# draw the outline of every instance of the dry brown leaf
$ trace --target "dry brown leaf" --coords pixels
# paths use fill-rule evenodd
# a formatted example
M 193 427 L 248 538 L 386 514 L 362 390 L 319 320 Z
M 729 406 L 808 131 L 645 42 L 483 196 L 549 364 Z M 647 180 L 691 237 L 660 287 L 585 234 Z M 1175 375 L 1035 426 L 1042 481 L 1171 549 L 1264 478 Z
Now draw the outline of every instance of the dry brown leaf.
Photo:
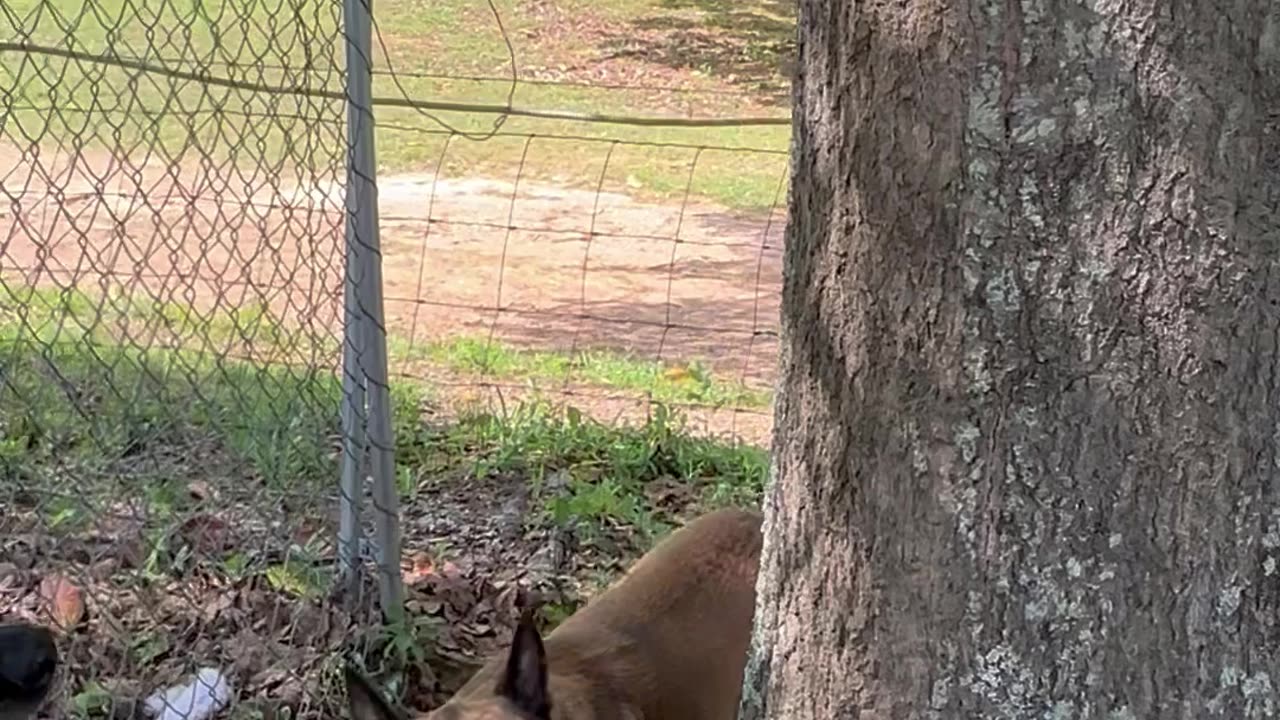
M 133 534 L 129 536 L 118 540 L 115 545 L 117 555 L 120 561 L 121 567 L 125 569 L 134 569 L 142 567 L 148 555 L 146 544 L 140 534 Z
M 220 553 L 229 546 L 229 529 L 227 523 L 218 517 L 207 514 L 198 514 L 192 516 L 182 524 L 180 532 L 183 538 L 198 555 L 212 555 Z
M 211 498 L 214 494 L 209 483 L 204 480 L 195 480 L 188 483 L 188 493 L 193 500 L 200 501 Z
M 663 371 L 663 378 L 676 382 L 687 380 L 693 378 L 693 373 L 688 367 L 680 366 L 675 366 Z
M 41 581 L 39 591 L 45 610 L 59 628 L 65 632 L 74 628 L 84 618 L 85 610 L 82 590 L 64 576 L 55 572 L 45 576 Z
M 411 587 L 416 586 L 429 581 L 432 576 L 436 574 L 437 568 L 427 553 L 419 551 L 412 555 L 407 562 L 408 568 L 403 570 L 402 574 L 405 585 Z

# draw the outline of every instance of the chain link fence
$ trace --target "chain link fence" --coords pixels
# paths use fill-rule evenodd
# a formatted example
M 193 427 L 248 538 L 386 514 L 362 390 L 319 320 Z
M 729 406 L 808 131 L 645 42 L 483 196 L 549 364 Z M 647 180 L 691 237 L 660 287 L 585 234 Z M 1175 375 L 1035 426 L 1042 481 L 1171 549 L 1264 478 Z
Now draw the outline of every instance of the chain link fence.
M 643 418 L 657 404 L 677 408 L 696 429 L 765 443 L 772 425 L 770 403 L 777 349 L 787 152 L 762 148 L 508 132 L 487 140 L 490 153 L 519 161 L 483 179 L 469 175 L 468 140 L 455 133 L 400 126 L 399 135 L 420 138 L 433 155 L 433 174 L 383 174 L 379 183 L 387 257 L 385 292 L 393 376 L 430 383 L 446 408 L 475 404 L 511 406 L 526 398 L 553 397 L 605 421 Z M 737 165 L 766 178 L 767 193 L 753 211 L 734 210 L 707 199 L 706 186 Z M 637 196 L 632 170 L 637 157 L 658 158 L 680 182 L 665 198 Z M 547 180 L 545 171 L 560 157 L 573 157 L 582 168 L 577 186 Z
M 389 478 L 391 455 L 372 167 L 368 8 L 353 2 L 142 3 L 131 0 L 18 0 L 0 5 L 0 217 L 0 580 L 0 615 L 60 627 L 66 671 L 52 712 L 91 717 L 141 700 L 207 666 L 219 670 L 234 686 L 234 717 L 267 717 L 286 707 L 293 717 L 329 716 L 334 652 L 351 642 L 362 603 L 337 603 L 340 589 L 364 589 L 358 573 L 343 572 L 337 557 L 361 559 L 359 502 L 337 502 L 341 490 L 358 499 L 370 472 Z M 382 597 L 395 610 L 399 576 L 394 522 L 379 522 L 379 535 L 396 570 Z M 376 495 L 395 518 L 394 492 L 379 488 Z
M 632 131 L 611 135 L 520 123 L 586 117 L 570 112 L 512 108 L 516 85 L 475 102 L 439 96 L 460 78 L 374 68 L 390 55 L 361 0 L 146 3 L 135 0 L 13 0 L 0 4 L 0 543 L 0 616 L 59 627 L 66 669 L 50 712 L 77 717 L 114 716 L 209 667 L 225 675 L 234 690 L 228 717 L 334 717 L 342 700 L 336 665 L 345 651 L 423 665 L 416 619 L 434 612 L 491 644 L 511 596 L 479 598 L 502 584 L 456 583 L 406 593 L 402 578 L 440 577 L 418 551 L 401 565 L 401 518 L 416 548 L 450 537 L 491 555 L 475 574 L 529 561 L 524 544 L 510 542 L 509 497 L 525 492 L 524 479 L 482 477 L 406 510 L 441 444 L 472 442 L 423 432 L 419 411 L 456 416 L 480 404 L 506 412 L 522 401 L 554 396 L 605 422 L 676 405 L 708 429 L 763 442 L 770 429 L 787 162 L 785 149 L 645 135 L 666 120 L 591 115 Z M 686 453 L 658 431 L 640 450 L 669 454 L 660 464 L 605 436 L 601 453 L 644 469 L 667 462 L 714 475 L 719 463 L 755 477 L 757 460 Z M 687 127 L 779 125 L 777 118 L 671 120 Z M 413 433 L 413 472 L 396 469 L 395 435 Z M 707 197 L 744 196 L 751 211 L 731 210 Z M 415 164 L 431 171 L 381 170 L 382 149 L 394 165 Z M 653 89 L 585 82 L 580 85 L 646 93 Z M 373 76 L 398 95 L 374 97 Z

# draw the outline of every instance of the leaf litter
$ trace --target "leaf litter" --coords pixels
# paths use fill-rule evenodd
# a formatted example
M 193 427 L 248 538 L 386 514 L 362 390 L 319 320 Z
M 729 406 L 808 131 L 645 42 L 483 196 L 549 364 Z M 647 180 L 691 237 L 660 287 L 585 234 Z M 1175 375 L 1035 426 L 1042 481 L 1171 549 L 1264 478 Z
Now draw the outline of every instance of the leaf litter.
M 336 497 L 280 498 L 280 508 L 269 508 L 239 468 L 211 464 L 209 476 L 189 484 L 170 516 L 159 517 L 121 499 L 79 521 L 51 528 L 38 494 L 27 492 L 0 498 L 0 619 L 33 621 L 58 628 L 63 662 L 55 695 L 43 710 L 45 717 L 144 718 L 147 698 L 188 682 L 201 668 L 218 670 L 235 693 L 218 718 L 333 718 L 344 704 L 339 671 L 344 657 L 354 654 L 374 673 L 389 676 L 402 704 L 426 711 L 445 701 L 488 656 L 505 649 L 523 597 L 537 596 L 551 625 L 569 615 L 644 549 L 642 534 L 623 524 L 605 524 L 586 533 L 552 522 L 530 495 L 528 478 L 516 473 L 474 474 L 454 469 L 427 479 L 402 509 L 404 548 L 402 567 L 408 614 L 417 632 L 393 638 L 376 621 L 377 587 L 367 567 L 360 599 L 350 611 L 332 591 Z M 662 504 L 682 505 L 666 489 Z

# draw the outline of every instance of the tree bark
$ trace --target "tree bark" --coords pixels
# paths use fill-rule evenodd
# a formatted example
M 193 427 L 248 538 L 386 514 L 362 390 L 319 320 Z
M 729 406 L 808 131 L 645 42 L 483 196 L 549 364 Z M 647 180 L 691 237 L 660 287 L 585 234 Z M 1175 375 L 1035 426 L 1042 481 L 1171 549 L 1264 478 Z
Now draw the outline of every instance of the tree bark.
M 1265 0 L 866 2 L 802 0 L 783 308 L 783 355 L 754 642 L 744 684 L 742 720 L 873 718 L 1280 718 L 1280 2 Z

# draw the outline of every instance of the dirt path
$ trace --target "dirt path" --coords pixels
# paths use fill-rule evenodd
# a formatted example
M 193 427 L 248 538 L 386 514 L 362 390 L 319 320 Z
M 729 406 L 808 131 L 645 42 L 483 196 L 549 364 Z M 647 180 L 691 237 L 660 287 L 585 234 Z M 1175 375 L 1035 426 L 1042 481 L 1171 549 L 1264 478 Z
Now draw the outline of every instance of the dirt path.
M 530 182 L 513 185 L 485 179 L 440 177 L 428 173 L 381 177 L 379 183 L 386 315 L 390 331 L 412 345 L 461 333 L 488 334 L 521 347 L 555 350 L 608 349 L 666 362 L 701 359 L 721 376 L 770 387 L 776 355 L 783 218 L 736 213 L 705 203 L 672 206 L 639 201 L 622 194 L 567 189 Z M 344 220 L 340 176 L 317 177 L 306 183 L 286 183 L 269 175 L 245 176 L 200 163 L 131 162 L 103 153 L 33 155 L 7 146 L 0 149 L 3 238 L 0 242 L 0 272 L 31 284 L 79 287 L 91 291 L 114 285 L 155 300 L 183 302 L 204 310 L 262 302 L 286 323 L 334 341 L 319 354 L 338 361 Z M 769 413 L 691 407 L 693 422 L 710 432 L 732 432 L 755 442 L 768 436 Z M 641 411 L 634 398 L 583 388 L 564 388 L 578 405 L 605 419 Z M 448 377 L 433 369 L 430 378 L 452 394 L 488 393 L 474 378 Z M 423 367 L 392 367 L 393 374 L 422 375 Z M 506 400 L 523 392 L 518 386 L 504 389 Z

